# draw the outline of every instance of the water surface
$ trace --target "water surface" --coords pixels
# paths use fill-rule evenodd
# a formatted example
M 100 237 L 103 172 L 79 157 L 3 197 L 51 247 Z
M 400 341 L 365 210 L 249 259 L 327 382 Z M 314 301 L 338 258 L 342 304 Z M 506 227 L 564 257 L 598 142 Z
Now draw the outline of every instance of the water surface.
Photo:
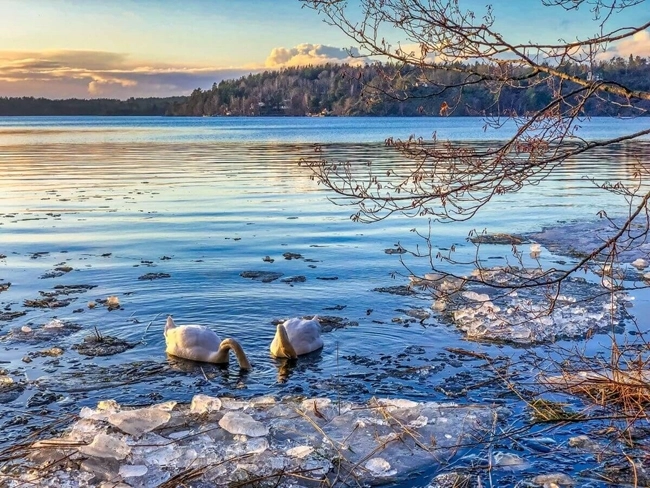
M 335 395 L 363 401 L 372 396 L 397 396 L 421 400 L 447 400 L 445 382 L 472 367 L 443 348 L 458 347 L 495 355 L 519 355 L 520 348 L 466 341 L 456 328 L 434 316 L 422 321 L 408 316 L 412 308 L 430 309 L 431 300 L 376 292 L 376 288 L 407 284 L 408 272 L 397 255 L 384 252 L 400 244 L 408 248 L 423 243 L 410 229 L 427 230 L 427 220 L 395 218 L 369 225 L 350 221 L 353 210 L 310 178 L 309 170 L 297 164 L 301 158 L 315 158 L 314 143 L 321 144 L 326 157 L 372 160 L 378 168 L 407 163 L 382 143 L 386 137 L 431 136 L 467 141 L 493 141 L 499 134 L 484 131 L 480 119 L 266 118 L 43 118 L 0 118 L 0 255 L 0 282 L 11 282 L 11 287 L 0 295 L 0 306 L 7 311 L 27 310 L 27 315 L 0 323 L 0 335 L 24 326 L 37 327 L 54 318 L 78 323 L 80 331 L 42 343 L 0 341 L 2 367 L 17 380 L 26 381 L 23 394 L 0 408 L 1 442 L 10 439 L 16 412 L 31 410 L 25 404 L 36 395 L 53 394 L 48 410 L 73 410 L 109 397 L 132 405 L 167 399 L 187 401 L 198 392 L 244 396 L 275 394 Z M 636 165 L 649 155 L 647 140 L 597 151 L 564 165 L 539 185 L 495 199 L 470 222 L 433 225 L 433 242 L 443 252 L 456 245 L 459 257 L 470 258 L 475 248 L 466 240 L 471 229 L 513 233 L 532 232 L 561 221 L 596 219 L 598 210 L 606 208 L 611 216 L 627 212 L 626 200 L 599 190 L 585 176 L 601 181 L 632 180 Z M 249 374 L 240 374 L 234 364 L 229 368 L 184 363 L 165 357 L 162 329 L 168 313 L 179 323 L 202 323 L 241 342 L 255 367 Z M 337 316 L 353 324 L 324 334 L 325 349 L 289 368 L 270 358 L 267 350 L 274 333 L 273 320 L 313 314 Z M 85 358 L 70 348 L 94 330 L 138 344 L 116 356 Z M 24 308 L 23 304 L 58 285 L 95 285 L 67 307 L 52 309 Z M 644 120 L 595 119 L 584 125 L 582 137 L 598 140 L 643 128 Z M 282 278 L 267 284 L 241 277 L 243 271 L 283 272 Z M 87 308 L 87 302 L 117 295 L 122 309 Z M 23 357 L 54 345 L 65 349 L 61 358 L 33 357 L 26 363 Z M 491 246 L 483 252 L 497 264 L 504 264 L 510 246 Z M 42 278 L 57 266 L 70 266 L 74 270 L 55 278 Z M 427 260 L 406 259 L 415 272 L 427 272 Z M 490 402 L 495 399 L 470 391 L 464 401 Z M 639 291 L 636 311 L 647 310 L 647 295 Z M 163 273 L 170 276 L 152 280 L 138 279 L 148 273 Z M 305 282 L 283 283 L 290 277 L 305 277 Z M 300 253 L 301 259 L 285 259 L 283 253 Z M 561 259 L 546 254 L 547 263 Z

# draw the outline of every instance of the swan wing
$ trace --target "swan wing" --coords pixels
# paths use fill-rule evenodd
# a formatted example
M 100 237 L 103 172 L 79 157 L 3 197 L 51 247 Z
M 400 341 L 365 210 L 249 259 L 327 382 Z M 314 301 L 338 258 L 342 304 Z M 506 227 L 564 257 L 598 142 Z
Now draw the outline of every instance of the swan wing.
M 197 361 L 207 361 L 211 354 L 218 351 L 220 346 L 221 341 L 218 335 L 213 331 L 206 327 L 198 325 L 183 325 L 167 331 L 166 338 L 166 352 L 172 355 Z

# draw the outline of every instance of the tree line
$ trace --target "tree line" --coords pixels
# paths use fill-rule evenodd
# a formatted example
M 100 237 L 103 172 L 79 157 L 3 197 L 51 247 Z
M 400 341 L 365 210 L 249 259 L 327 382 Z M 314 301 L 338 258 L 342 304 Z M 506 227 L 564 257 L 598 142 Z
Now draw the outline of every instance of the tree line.
M 474 83 L 467 76 L 467 66 L 458 63 L 458 70 L 439 70 L 385 63 L 375 63 L 361 66 L 330 64 L 290 68 L 253 74 L 232 80 L 224 80 L 206 90 L 197 87 L 189 96 L 162 98 L 131 98 L 127 100 L 103 99 L 77 99 L 57 100 L 29 97 L 14 98 L 0 97 L 0 116 L 61 115 L 154 116 L 159 115 L 182 116 L 279 116 L 329 115 L 334 116 L 411 116 L 444 114 L 460 116 L 523 115 L 541 110 L 554 98 L 555 85 L 543 82 L 544 74 L 537 74 L 525 82 L 528 68 L 511 68 L 507 76 L 519 79 L 516 84 L 494 84 L 481 80 Z M 630 55 L 628 59 L 616 57 L 589 66 L 583 63 L 567 63 L 560 67 L 564 73 L 584 79 L 605 80 L 650 91 L 650 59 Z M 611 100 L 594 97 L 581 107 L 585 115 L 632 116 L 650 108 L 650 102 L 644 101 L 633 110 L 624 103 L 612 104 Z M 491 73 L 502 68 L 493 64 L 475 63 L 471 68 L 474 73 Z M 574 87 L 568 82 L 563 89 L 569 94 Z M 569 95 L 564 103 L 573 103 Z
M 329 64 L 267 71 L 217 83 L 207 90 L 197 89 L 186 99 L 172 103 L 169 115 L 200 116 L 326 115 L 347 116 L 402 116 L 437 115 L 443 112 L 447 115 L 467 116 L 507 114 L 525 115 L 543 109 L 553 98 L 556 87 L 543 83 L 543 74 L 535 75 L 526 83 L 507 85 L 482 81 L 472 84 L 462 66 L 457 70 L 423 69 L 419 67 L 377 63 L 363 66 Z M 568 74 L 586 79 L 607 80 L 637 87 L 641 90 L 650 90 L 650 59 L 630 56 L 627 60 L 618 56 L 591 66 L 579 63 L 567 63 L 560 68 Z M 584 106 L 585 115 L 637 115 L 639 107 L 633 112 L 623 104 L 613 104 L 595 97 Z M 476 64 L 471 69 L 477 73 L 486 73 L 501 69 L 493 64 Z M 525 79 L 530 68 L 522 67 L 506 76 Z M 569 94 L 573 88 L 568 82 L 564 89 Z M 650 104 L 645 103 L 643 108 L 650 109 Z M 569 96 L 565 103 L 572 103 Z
M 173 103 L 183 101 L 188 97 L 153 98 L 131 98 L 127 100 L 107 99 L 65 99 L 55 100 L 43 98 L 25 97 L 0 97 L 0 116 L 58 116 L 81 115 L 110 116 L 158 116 L 168 114 Z

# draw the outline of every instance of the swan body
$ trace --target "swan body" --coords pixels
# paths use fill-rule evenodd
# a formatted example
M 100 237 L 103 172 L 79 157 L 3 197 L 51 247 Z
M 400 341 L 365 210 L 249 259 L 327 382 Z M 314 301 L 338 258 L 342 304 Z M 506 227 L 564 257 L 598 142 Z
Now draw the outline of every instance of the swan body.
M 310 320 L 306 320 L 298 318 L 292 318 L 285 321 L 284 323 L 278 324 L 276 334 L 271 344 L 270 349 L 271 354 L 278 358 L 288 358 L 293 359 L 300 355 L 304 355 L 322 348 L 324 343 L 321 337 L 321 330 L 317 315 Z
M 541 252 L 541 245 L 537 243 L 534 243 L 530 245 L 530 256 L 534 259 L 538 258 L 540 256 Z
M 241 369 L 251 369 L 251 366 L 240 344 L 233 339 L 227 338 L 222 341 L 216 333 L 205 326 L 192 324 L 177 326 L 170 315 L 167 320 L 164 332 L 167 353 L 174 356 L 195 361 L 222 364 L 228 364 L 230 350 L 234 351 Z

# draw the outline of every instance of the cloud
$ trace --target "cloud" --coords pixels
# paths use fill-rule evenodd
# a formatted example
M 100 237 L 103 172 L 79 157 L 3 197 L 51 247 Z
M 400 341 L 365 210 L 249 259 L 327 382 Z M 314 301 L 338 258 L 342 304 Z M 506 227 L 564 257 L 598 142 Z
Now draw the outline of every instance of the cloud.
M 601 54 L 600 58 L 611 58 L 615 56 L 627 57 L 630 55 L 644 57 L 650 57 L 650 31 L 644 30 L 636 33 L 632 36 L 614 44 L 603 53 Z
M 206 89 L 224 79 L 234 79 L 265 69 L 331 63 L 348 63 L 359 64 L 364 62 L 349 56 L 348 52 L 341 48 L 317 44 L 301 44 L 293 48 L 273 48 L 264 65 L 250 65 L 224 68 L 205 66 L 187 66 L 135 61 L 128 54 L 114 52 L 74 50 L 28 51 L 0 51 L 0 96 L 30 96 L 52 98 L 103 98 L 158 97 L 186 95 L 196 88 Z M 356 49 L 352 54 L 359 55 Z
M 168 96 L 188 94 L 195 88 L 208 88 L 214 83 L 225 79 L 236 78 L 258 70 L 249 68 L 227 68 L 180 66 L 144 63 L 131 60 L 127 54 L 97 51 L 78 51 L 66 50 L 36 52 L 0 51 L 0 96 L 32 96 L 54 98 L 126 98 L 133 97 Z
M 358 50 L 352 49 L 350 53 L 344 49 L 336 47 L 318 44 L 303 43 L 289 49 L 282 47 L 273 48 L 265 63 L 266 68 L 277 68 L 325 64 L 330 63 L 338 63 L 361 64 L 363 61 L 355 57 L 359 55 Z

